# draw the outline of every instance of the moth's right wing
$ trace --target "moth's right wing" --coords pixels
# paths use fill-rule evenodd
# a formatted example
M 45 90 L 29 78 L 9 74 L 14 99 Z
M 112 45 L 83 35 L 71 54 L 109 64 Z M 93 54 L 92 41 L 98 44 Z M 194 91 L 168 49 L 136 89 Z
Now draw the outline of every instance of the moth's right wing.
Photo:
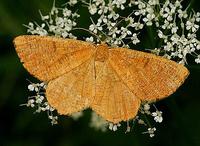
M 95 49 L 95 47 L 93 44 L 82 41 L 70 39 L 65 39 L 53 37 L 45 36 L 26 35 L 24 36 L 19 36 L 14 39 L 14 42 L 16 49 L 18 55 L 25 68 L 33 75 L 39 79 L 43 81 L 48 81 L 56 78 L 68 72 L 82 64 L 91 58 L 94 53 Z

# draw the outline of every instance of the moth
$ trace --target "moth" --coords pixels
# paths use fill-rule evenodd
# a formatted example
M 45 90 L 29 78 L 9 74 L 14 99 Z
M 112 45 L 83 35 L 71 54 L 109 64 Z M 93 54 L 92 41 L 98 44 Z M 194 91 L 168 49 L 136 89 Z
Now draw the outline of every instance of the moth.
M 16 37 L 14 40 L 16 51 L 24 67 L 34 76 L 40 80 L 48 83 L 46 90 L 46 97 L 50 105 L 56 109 L 60 115 L 69 115 L 87 108 L 90 108 L 109 122 L 116 123 L 122 121 L 126 121 L 135 117 L 139 109 L 141 102 L 147 101 L 150 102 L 162 99 L 169 96 L 176 91 L 178 87 L 182 84 L 189 74 L 189 72 L 186 67 L 173 61 L 152 54 L 125 48 L 113 48 L 103 43 L 98 45 L 83 41 L 71 39 L 66 39 L 48 36 L 25 35 Z

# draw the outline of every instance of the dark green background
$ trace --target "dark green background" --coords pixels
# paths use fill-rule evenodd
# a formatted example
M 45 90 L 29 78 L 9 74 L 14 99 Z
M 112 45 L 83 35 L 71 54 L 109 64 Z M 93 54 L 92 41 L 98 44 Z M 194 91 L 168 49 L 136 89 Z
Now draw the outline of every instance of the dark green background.
M 58 125 L 52 127 L 45 113 L 41 114 L 32 114 L 33 110 L 23 107 L 18 106 L 25 102 L 29 93 L 27 90 L 28 83 L 26 79 L 34 80 L 22 66 L 17 56 L 12 43 L 14 37 L 21 34 L 26 34 L 26 29 L 21 24 L 26 24 L 30 21 L 39 20 L 38 8 L 44 12 L 48 12 L 53 4 L 52 0 L 34 0 L 30 1 L 26 0 L 0 0 L 0 146 L 79 146 L 90 146 L 94 145 L 101 146 L 105 145 L 114 146 L 154 146 L 158 145 L 169 146 L 200 146 L 200 65 L 191 64 L 190 66 L 187 66 L 191 73 L 189 77 L 181 88 L 179 88 L 177 92 L 170 97 L 157 103 L 158 108 L 163 111 L 164 121 L 157 129 L 155 138 L 151 138 L 147 135 L 140 134 L 144 129 L 136 127 L 135 126 L 131 133 L 125 134 L 125 127 L 121 127 L 119 131 L 115 132 L 107 131 L 109 132 L 104 133 L 96 131 L 88 127 L 89 115 L 88 111 L 85 117 L 76 122 L 69 118 L 61 117 Z M 195 0 L 191 1 L 191 5 L 196 11 L 200 10 L 199 0 Z M 57 0 L 57 4 L 63 4 L 65 0 Z M 150 44 L 146 44 L 147 47 Z

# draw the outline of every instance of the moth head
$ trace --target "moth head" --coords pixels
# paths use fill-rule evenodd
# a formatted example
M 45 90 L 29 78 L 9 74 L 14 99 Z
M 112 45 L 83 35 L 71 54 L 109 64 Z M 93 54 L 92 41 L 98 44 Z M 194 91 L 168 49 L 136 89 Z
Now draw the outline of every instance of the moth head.
M 104 43 L 102 43 L 98 45 L 97 44 L 97 48 L 95 56 L 95 61 L 105 62 L 108 58 L 109 54 L 108 49 L 109 51 L 109 48 L 107 44 L 103 42 Z

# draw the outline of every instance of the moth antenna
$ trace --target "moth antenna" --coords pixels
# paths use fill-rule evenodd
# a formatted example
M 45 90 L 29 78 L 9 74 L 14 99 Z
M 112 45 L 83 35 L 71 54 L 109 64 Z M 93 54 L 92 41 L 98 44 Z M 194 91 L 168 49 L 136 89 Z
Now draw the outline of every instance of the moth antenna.
M 71 30 L 83 30 L 88 32 L 94 36 L 101 42 L 102 42 L 102 41 L 98 35 L 87 29 L 83 28 L 74 28 Z
M 113 26 L 112 27 L 110 30 L 111 30 L 115 27 L 119 25 L 122 21 L 131 16 L 135 11 L 134 9 L 127 17 L 121 17 L 123 18 L 119 21 Z

